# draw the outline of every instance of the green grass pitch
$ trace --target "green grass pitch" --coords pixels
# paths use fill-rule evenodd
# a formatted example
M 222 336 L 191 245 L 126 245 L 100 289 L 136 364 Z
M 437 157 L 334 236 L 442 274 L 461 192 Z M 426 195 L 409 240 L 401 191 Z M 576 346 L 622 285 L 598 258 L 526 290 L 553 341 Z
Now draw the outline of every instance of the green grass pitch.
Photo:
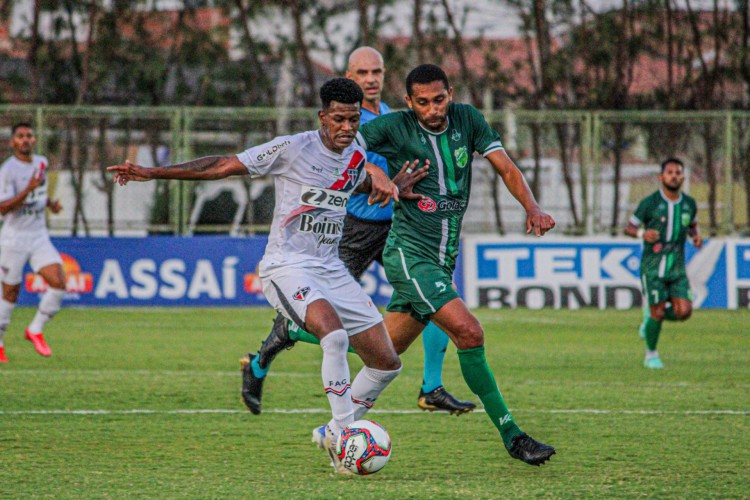
M 659 350 L 667 368 L 653 372 L 642 368 L 643 344 L 636 334 L 640 311 L 477 311 L 486 331 L 488 357 L 501 389 L 519 424 L 532 435 L 557 447 L 558 455 L 539 469 L 510 459 L 483 411 L 460 417 L 417 411 L 416 400 L 422 373 L 422 349 L 420 340 L 403 356 L 404 372 L 383 394 L 370 417 L 390 431 L 394 454 L 384 470 L 367 478 L 334 476 L 326 455 L 309 441 L 312 428 L 328 420 L 328 407 L 320 378 L 320 348 L 302 344 L 279 356 L 267 381 L 263 415 L 253 416 L 239 403 L 239 357 L 250 349 L 256 349 L 270 326 L 273 313 L 270 309 L 66 309 L 48 325 L 46 335 L 55 355 L 47 360 L 37 355 L 22 333 L 34 310 L 17 309 L 5 340 L 9 364 L 0 367 L 0 497 L 99 498 L 502 498 L 538 496 L 563 497 L 748 497 L 750 486 L 750 311 L 699 311 L 686 323 L 665 323 Z M 475 399 L 462 379 L 453 345 L 446 355 L 444 385 L 457 396 Z M 360 369 L 360 360 L 350 355 L 352 370 Z

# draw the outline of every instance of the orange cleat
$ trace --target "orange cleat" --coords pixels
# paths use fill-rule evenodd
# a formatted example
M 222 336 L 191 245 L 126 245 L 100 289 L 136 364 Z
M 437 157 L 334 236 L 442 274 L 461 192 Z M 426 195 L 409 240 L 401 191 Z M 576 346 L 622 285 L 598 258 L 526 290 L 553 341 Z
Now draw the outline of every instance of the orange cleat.
M 7 363 L 8 361 L 8 360 L 5 354 L 4 347 L 5 346 L 0 346 L 0 363 Z
M 43 356 L 48 357 L 52 355 L 52 351 L 46 343 L 42 333 L 34 334 L 31 333 L 28 328 L 25 331 L 25 338 L 31 342 L 34 346 L 36 350 L 39 354 Z

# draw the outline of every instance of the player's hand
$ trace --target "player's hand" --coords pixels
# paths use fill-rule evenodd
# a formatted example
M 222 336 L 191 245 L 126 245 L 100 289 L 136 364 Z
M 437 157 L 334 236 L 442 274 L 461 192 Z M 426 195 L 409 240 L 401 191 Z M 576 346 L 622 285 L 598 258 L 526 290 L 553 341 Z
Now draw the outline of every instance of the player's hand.
M 36 170 L 32 175 L 26 189 L 30 193 L 40 186 L 44 183 L 44 171 L 45 170 L 41 169 L 37 172 Z
M 543 235 L 548 231 L 555 227 L 555 221 L 551 216 L 540 209 L 535 209 L 527 212 L 526 225 L 526 233 L 528 234 L 534 231 L 534 234 L 538 237 Z
M 697 233 L 692 236 L 692 241 L 694 246 L 699 249 L 702 248 L 703 243 L 703 239 L 701 235 Z
M 429 160 L 426 160 L 425 164 L 422 168 L 417 168 L 419 164 L 420 160 L 417 159 L 412 162 L 406 161 L 397 175 L 392 179 L 399 191 L 399 195 L 401 199 L 423 199 L 424 195 L 413 192 L 413 187 L 428 175 L 429 165 Z
M 371 184 L 371 188 L 368 200 L 369 205 L 379 204 L 379 208 L 384 208 L 390 203 L 391 199 L 399 200 L 399 189 L 381 168 L 375 165 L 367 169 Z
M 49 200 L 48 205 L 48 207 L 53 214 L 56 214 L 63 210 L 61 209 L 63 208 L 59 200 L 55 199 L 53 200 Z
M 660 232 L 654 229 L 646 229 L 643 235 L 643 240 L 648 243 L 652 244 L 658 241 L 660 237 Z
M 124 186 L 131 181 L 141 182 L 151 180 L 147 174 L 147 170 L 140 166 L 132 164 L 127 160 L 126 160 L 125 164 L 116 165 L 107 167 L 107 171 L 115 172 L 114 183 Z

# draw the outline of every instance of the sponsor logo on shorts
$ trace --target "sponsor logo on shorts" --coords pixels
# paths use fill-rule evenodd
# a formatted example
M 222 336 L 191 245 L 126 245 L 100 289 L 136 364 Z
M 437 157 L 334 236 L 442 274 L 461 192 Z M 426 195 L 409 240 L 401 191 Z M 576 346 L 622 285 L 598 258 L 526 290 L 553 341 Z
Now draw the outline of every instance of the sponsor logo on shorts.
M 304 301 L 306 297 L 310 291 L 310 287 L 301 287 L 292 296 L 293 300 L 302 301 Z
M 318 220 L 313 216 L 309 214 L 302 214 L 300 218 L 299 230 L 302 232 L 308 232 L 313 234 L 317 237 L 318 247 L 325 245 L 336 245 L 343 230 L 343 222 L 337 221 L 329 221 L 325 216 L 322 220 Z
M 300 195 L 300 204 L 307 206 L 332 210 L 341 212 L 345 212 L 350 197 L 350 193 L 336 191 L 318 187 L 303 186 Z

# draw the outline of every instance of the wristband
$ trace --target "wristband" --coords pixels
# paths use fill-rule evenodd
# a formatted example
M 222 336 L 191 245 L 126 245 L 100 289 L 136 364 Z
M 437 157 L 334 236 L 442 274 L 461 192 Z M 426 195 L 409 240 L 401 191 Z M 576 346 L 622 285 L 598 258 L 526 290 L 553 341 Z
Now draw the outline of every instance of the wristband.
M 643 228 L 639 228 L 636 235 L 638 239 L 643 239 L 643 237 L 645 233 L 645 229 Z

